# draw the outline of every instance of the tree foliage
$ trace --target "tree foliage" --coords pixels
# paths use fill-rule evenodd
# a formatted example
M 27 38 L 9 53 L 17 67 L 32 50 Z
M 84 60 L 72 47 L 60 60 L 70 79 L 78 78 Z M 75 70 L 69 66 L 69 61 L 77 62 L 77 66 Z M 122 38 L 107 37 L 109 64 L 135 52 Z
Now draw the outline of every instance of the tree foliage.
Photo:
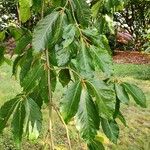
M 50 2 L 46 0 L 42 2 L 42 5 L 37 5 L 42 1 L 27 1 L 19 0 L 20 19 L 23 23 L 28 20 L 36 7 L 41 7 L 41 18 L 34 29 L 35 30 L 29 30 L 28 28 L 20 27 L 7 28 L 11 31 L 10 33 L 16 41 L 16 46 L 15 51 L 16 57 L 13 64 L 13 75 L 16 75 L 18 67 L 20 68 L 19 72 L 20 84 L 22 88 L 22 92 L 13 99 L 5 103 L 0 109 L 0 132 L 4 129 L 9 118 L 12 114 L 12 131 L 14 140 L 19 148 L 23 134 L 27 134 L 30 139 L 36 138 L 39 136 L 42 126 L 42 115 L 41 110 L 44 103 L 50 107 L 48 107 L 50 114 L 49 119 L 51 123 L 51 113 L 54 108 L 55 110 L 55 104 L 52 100 L 57 82 L 60 82 L 66 90 L 60 101 L 59 109 L 65 123 L 68 124 L 74 117 L 76 127 L 90 150 L 97 150 L 104 149 L 103 143 L 97 140 L 96 137 L 99 130 L 102 129 L 105 134 L 112 142 L 116 143 L 119 135 L 119 127 L 115 119 L 118 118 L 125 124 L 125 120 L 120 111 L 120 103 L 128 103 L 129 99 L 128 94 L 132 96 L 136 103 L 142 107 L 146 107 L 146 101 L 143 92 L 135 85 L 114 80 L 113 73 L 113 65 L 107 38 L 106 37 L 99 27 L 99 18 L 101 23 L 107 23 L 103 16 L 107 18 L 106 14 L 112 15 L 114 11 L 122 8 L 123 1 L 114 0 L 112 1 L 103 1 L 101 5 L 100 0 L 95 0 L 89 5 L 85 0 L 69 0 L 63 1 L 59 0 Z M 104 78 L 97 76 L 97 72 L 101 72 Z M 4 55 L 0 55 L 0 61 L 3 61 Z M 4 46 L 1 51 L 4 54 Z M 51 149 L 53 149 L 53 145 L 51 143 Z M 101 15 L 96 16 L 99 12 Z M 51 6 L 49 10 L 47 6 Z M 29 3 L 28 7 L 25 6 Z

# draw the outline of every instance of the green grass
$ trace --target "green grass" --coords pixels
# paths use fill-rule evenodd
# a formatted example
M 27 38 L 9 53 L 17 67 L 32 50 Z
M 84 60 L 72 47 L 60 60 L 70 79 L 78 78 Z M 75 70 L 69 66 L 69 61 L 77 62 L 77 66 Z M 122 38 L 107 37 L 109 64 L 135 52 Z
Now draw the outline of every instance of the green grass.
M 147 98 L 147 102 L 148 108 L 144 109 L 137 106 L 132 100 L 130 106 L 122 105 L 121 109 L 128 123 L 128 127 L 125 127 L 117 120 L 121 128 L 119 140 L 117 145 L 110 143 L 105 137 L 105 145 L 107 146 L 107 150 L 150 150 L 150 65 L 144 65 L 122 64 L 115 64 L 114 66 L 115 76 L 121 80 L 126 81 L 133 83 L 142 88 Z M 7 65 L 0 66 L 0 106 L 7 100 L 12 98 L 21 91 L 19 84 L 11 75 L 11 67 Z M 59 149 L 65 150 L 66 145 L 67 141 L 65 132 L 64 128 L 58 118 L 55 112 L 53 115 L 54 121 L 54 139 L 55 143 Z M 39 150 L 43 142 L 43 138 L 46 131 L 48 125 L 47 120 L 48 116 L 44 115 L 43 128 L 42 134 L 38 141 L 33 141 L 23 140 L 23 150 Z M 10 127 L 7 127 L 2 135 L 0 135 L 0 150 L 9 150 L 7 149 L 15 150 L 10 131 Z M 77 132 L 74 130 L 74 126 L 70 123 L 69 128 L 73 150 L 81 150 Z M 58 101 L 60 97 L 61 88 L 60 87 L 54 97 L 54 101 Z M 84 150 L 85 148 L 84 144 L 81 141 L 82 149 Z M 46 108 L 43 109 L 44 114 L 47 114 Z M 9 122 L 8 126 L 11 124 Z
M 15 79 L 13 76 L 12 78 L 11 67 L 5 64 L 2 66 L 0 66 L 0 103 L 6 102 L 5 101 L 10 99 L 14 97 L 17 93 L 19 93 L 21 89 L 19 85 L 19 82 L 16 80 Z
M 117 76 L 126 77 L 132 77 L 136 79 L 145 80 L 150 80 L 150 63 L 149 65 L 145 64 L 140 65 L 130 64 L 114 64 L 115 75 Z

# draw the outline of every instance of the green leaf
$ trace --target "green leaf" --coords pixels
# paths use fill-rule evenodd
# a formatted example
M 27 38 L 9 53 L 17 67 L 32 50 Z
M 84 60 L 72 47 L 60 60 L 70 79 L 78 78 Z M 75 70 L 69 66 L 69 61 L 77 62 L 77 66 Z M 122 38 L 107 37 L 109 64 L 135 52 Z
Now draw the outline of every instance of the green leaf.
M 6 102 L 1 106 L 0 111 L 0 134 L 2 131 L 6 126 L 8 120 L 13 113 L 13 112 L 15 108 L 18 103 L 19 99 L 17 97 L 15 98 L 10 100 Z
M 32 0 L 33 2 L 32 9 L 36 11 L 35 12 L 39 13 L 38 12 L 40 13 L 42 8 L 42 2 L 44 1 L 40 0 Z
M 79 24 L 80 24 L 84 27 L 87 27 L 89 24 L 89 20 L 91 13 L 90 8 L 86 1 L 87 0 L 74 0 L 73 2 L 75 3 L 71 5 L 75 6 L 74 7 L 74 11 L 75 11 L 76 18 Z
M 55 53 L 58 66 L 64 66 L 68 64 L 72 57 L 74 57 L 75 54 L 76 56 L 76 49 L 77 49 L 76 47 L 74 37 L 75 39 L 75 31 L 76 29 L 74 25 L 72 24 L 69 25 L 65 27 L 64 28 L 63 34 L 62 36 L 63 40 L 61 44 L 60 45 L 56 44 L 58 45 L 55 45 Z
M 56 25 L 57 24 L 55 24 L 59 16 L 59 12 L 55 11 L 53 12 L 52 13 L 41 20 L 39 21 L 34 31 L 33 35 L 33 39 L 32 43 L 34 50 L 40 52 L 38 51 L 46 50 L 44 49 L 48 46 L 48 42 L 53 39 L 53 32 L 56 32 L 57 32 L 55 28 L 55 31 L 54 30 L 54 29 Z
M 22 22 L 26 22 L 31 16 L 30 7 L 31 9 L 32 4 L 32 0 L 19 0 L 19 15 Z
M 65 87 L 65 86 L 69 84 L 67 83 L 69 83 L 71 79 L 71 75 L 70 74 L 69 69 L 63 69 L 59 71 L 59 80 L 63 87 Z
M 117 116 L 117 118 L 124 124 L 125 128 L 127 125 L 126 121 L 124 117 L 120 111 L 119 112 Z
M 66 7 L 65 11 L 68 23 L 75 23 L 75 20 L 73 19 L 72 12 L 68 9 Z
M 133 84 L 130 84 L 125 82 L 125 83 L 122 84 L 123 86 L 130 95 L 132 96 L 136 103 L 142 107 L 146 108 L 146 98 L 143 92 L 140 88 Z
M 129 102 L 129 97 L 123 86 L 119 85 L 120 84 L 115 84 L 115 88 L 116 94 L 119 100 L 123 103 L 128 104 Z
M 112 66 L 112 60 L 110 56 L 112 54 L 109 44 L 107 37 L 104 35 L 99 33 L 97 29 L 98 28 L 88 28 L 83 30 L 82 30 L 84 34 L 91 42 L 95 47 L 97 47 L 103 51 L 104 51 L 107 55 L 108 53 L 110 58 L 108 59 L 111 59 L 111 63 L 110 63 Z
M 87 37 L 91 44 L 90 43 L 90 47 L 89 49 L 94 62 L 96 66 L 98 66 L 99 69 L 103 71 L 106 75 L 111 76 L 113 72 L 112 65 L 112 59 L 110 55 L 110 51 L 111 51 L 109 46 L 107 38 L 103 35 L 99 35 L 99 33 L 97 29 L 95 28 L 88 28 L 84 30 L 83 29 L 83 34 Z
M 54 28 L 55 27 L 53 32 L 52 30 L 53 37 L 52 35 L 51 41 L 48 42 L 52 45 L 53 45 L 57 43 L 57 42 L 62 40 L 63 28 L 66 18 L 66 15 L 63 11 L 61 12 L 60 13 L 57 20 L 56 20 L 55 24 Z
M 13 138 L 15 142 L 15 143 L 19 149 L 21 146 L 21 144 L 23 132 L 23 127 L 25 116 L 25 109 L 23 103 L 23 101 L 20 101 L 18 104 L 16 109 L 15 110 L 14 115 L 13 113 L 13 118 L 11 124 L 13 136 Z
M 80 99 L 79 106 L 77 113 L 75 117 L 76 124 L 76 128 L 78 129 L 81 136 L 84 140 L 88 141 L 94 139 L 96 134 L 97 134 L 97 130 L 99 129 L 99 125 L 100 121 L 98 113 L 95 105 L 93 101 L 91 96 L 88 94 L 87 90 L 83 88 L 82 91 Z
M 89 144 L 88 142 L 88 149 L 91 150 L 105 150 L 105 149 L 102 143 L 98 141 L 94 140 L 92 140 L 92 142 L 91 140 Z
M 23 55 L 20 55 L 16 57 L 13 63 L 12 75 L 16 76 L 17 75 L 17 71 L 20 60 L 23 58 Z
M 92 4 L 91 13 L 92 11 L 92 15 L 95 19 L 99 13 L 99 9 L 100 10 L 104 3 L 104 1 L 97 1 L 93 6 Z
M 81 84 L 79 80 L 78 82 L 72 83 L 68 88 L 64 94 L 64 95 L 60 103 L 60 110 L 63 117 L 66 123 L 68 123 L 71 119 L 71 118 L 75 116 L 76 112 L 77 112 L 80 99 L 81 91 Z
M 65 5 L 65 1 L 61 0 L 51 0 L 52 4 L 52 6 L 58 7 L 63 6 Z
M 41 95 L 41 88 L 40 90 L 39 86 L 36 86 L 33 91 L 33 92 L 28 95 L 29 97 L 35 101 L 35 102 L 39 107 L 41 109 L 43 104 L 43 100 L 44 100 L 42 96 Z
M 17 41 L 22 38 L 23 34 L 25 34 L 24 30 L 23 29 L 18 27 L 10 26 L 8 29 L 11 35 L 15 40 L 16 41 Z
M 5 51 L 5 47 L 4 47 L 0 45 L 0 64 L 1 66 L 5 59 L 4 56 Z
M 81 48 L 77 57 L 77 62 L 79 71 L 83 76 L 87 77 L 91 77 L 93 76 L 93 72 L 94 68 L 92 62 L 92 58 L 87 47 L 86 48 L 86 44 L 82 41 L 81 42 Z
M 5 38 L 5 31 L 0 31 L 0 42 L 2 42 Z
M 103 119 L 102 117 L 101 122 L 102 128 L 105 134 L 109 139 L 111 141 L 116 144 L 117 142 L 117 141 L 119 134 L 119 127 L 116 122 L 112 120 L 113 121 L 108 121 L 107 119 Z
M 42 77 L 39 83 L 40 93 L 41 96 L 45 103 L 48 103 L 49 102 L 48 93 L 49 93 L 48 90 L 48 74 L 46 69 L 45 71 L 43 67 L 42 70 L 43 68 L 42 73 L 41 77 L 42 75 Z M 56 78 L 56 74 L 55 70 L 51 70 L 50 73 L 50 75 L 51 79 L 50 77 L 51 81 L 51 89 L 54 93 L 56 86 L 56 82 L 57 82 Z
M 34 89 L 35 86 L 38 85 L 38 81 L 40 80 L 42 72 L 42 69 L 43 65 L 37 62 L 36 62 L 34 66 L 32 66 L 32 67 L 25 77 L 21 83 L 22 88 L 23 86 L 24 91 L 27 91 L 25 92 L 30 91 L 33 89 Z
M 29 32 L 25 31 L 27 32 L 17 41 L 16 42 L 16 48 L 14 49 L 16 54 L 20 54 L 24 52 L 24 50 L 27 46 L 27 45 L 31 43 L 32 38 Z
M 56 55 L 55 48 L 56 47 L 54 47 L 51 45 L 48 47 L 49 55 L 50 64 L 54 66 L 58 66 L 57 63 Z M 52 46 L 52 47 L 51 48 L 51 46 Z
M 31 67 L 31 64 L 33 60 L 32 49 L 28 49 L 26 53 L 24 55 L 20 63 L 21 70 L 20 71 L 19 78 L 20 76 L 20 80 L 21 86 L 24 79 Z
M 42 127 L 42 114 L 39 107 L 35 102 L 34 100 L 28 97 L 24 102 L 25 109 L 26 113 L 25 120 L 25 128 L 24 126 L 25 131 L 27 134 L 29 138 L 29 139 L 34 140 L 32 139 L 37 139 L 41 131 Z
M 112 61 L 111 57 L 108 53 L 106 49 L 102 49 L 101 47 L 97 47 L 92 45 L 91 44 L 90 51 L 93 57 L 93 59 L 95 63 L 99 68 L 100 69 L 109 76 L 113 75 L 112 74 Z
M 99 113 L 99 114 L 101 117 L 111 119 L 114 111 L 115 105 L 114 107 L 115 102 L 114 104 L 115 99 L 114 97 L 114 93 L 103 81 L 95 79 L 94 77 L 93 79 L 89 80 L 87 80 L 86 84 L 88 89 L 96 99 L 96 103 L 98 107 Z
M 115 111 L 113 115 L 114 120 L 117 116 L 118 116 L 120 108 L 120 101 L 117 96 L 116 98 Z
M 63 48 L 65 48 L 69 46 L 74 40 L 76 32 L 76 29 L 74 25 L 72 24 L 70 24 L 64 28 L 63 34 L 63 38 L 65 41 L 63 43 Z
M 56 58 L 58 66 L 66 66 L 70 60 L 71 55 L 70 48 L 69 47 L 63 48 L 63 46 L 62 45 L 58 46 L 60 45 L 56 45 L 55 48 Z
M 11 35 L 15 40 L 16 44 L 15 42 L 16 46 L 14 50 L 16 54 L 20 54 L 24 52 L 24 51 L 28 44 L 29 45 L 31 42 L 32 38 L 31 33 L 28 29 L 24 28 L 14 27 L 10 27 L 8 28 Z

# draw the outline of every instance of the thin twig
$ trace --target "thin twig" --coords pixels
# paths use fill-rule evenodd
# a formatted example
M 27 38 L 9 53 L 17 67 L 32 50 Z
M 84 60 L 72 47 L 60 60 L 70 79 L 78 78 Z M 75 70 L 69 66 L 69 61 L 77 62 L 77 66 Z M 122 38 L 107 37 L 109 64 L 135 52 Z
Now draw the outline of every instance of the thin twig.
M 48 68 L 47 71 L 48 75 L 47 73 L 48 77 L 48 90 L 49 104 L 48 103 L 49 111 L 49 125 L 48 129 L 50 134 L 50 138 L 51 150 L 54 150 L 53 136 L 52 131 L 52 94 L 51 85 L 51 81 L 50 68 L 49 70 L 50 66 L 50 62 L 49 58 L 48 49 L 46 49 L 46 59 Z
M 42 2 L 41 15 L 41 19 L 43 19 L 44 15 L 45 4 L 45 0 L 42 1 Z
M 72 150 L 70 138 L 68 128 L 65 122 L 64 121 L 64 120 L 61 115 L 61 114 L 56 106 L 53 105 L 53 107 L 57 114 L 60 119 L 60 120 L 64 126 L 66 130 L 67 137 L 69 148 L 69 150 Z
M 19 3 L 17 3 L 17 7 L 18 19 L 18 23 L 20 27 L 21 25 L 21 21 L 19 9 Z

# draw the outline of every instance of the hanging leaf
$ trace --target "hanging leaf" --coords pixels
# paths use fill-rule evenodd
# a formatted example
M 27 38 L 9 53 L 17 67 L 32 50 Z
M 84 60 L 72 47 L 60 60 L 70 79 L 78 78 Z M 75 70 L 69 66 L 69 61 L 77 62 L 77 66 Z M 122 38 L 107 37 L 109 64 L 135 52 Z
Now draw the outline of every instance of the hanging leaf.
M 78 106 L 79 104 L 81 92 L 81 85 L 80 81 L 73 83 L 69 86 L 64 95 L 60 103 L 60 110 L 63 117 L 66 123 L 67 123 L 72 119 L 70 118 L 74 117 L 77 111 L 79 106 Z
M 78 129 L 81 136 L 84 140 L 89 141 L 95 138 L 96 133 L 97 135 L 97 131 L 99 128 L 99 124 L 100 122 L 98 113 L 95 105 L 93 101 L 91 96 L 88 94 L 87 90 L 83 88 L 82 91 L 79 104 L 79 107 L 75 118 L 76 122 L 76 128 Z
M 98 66 L 99 69 L 103 71 L 106 75 L 111 76 L 113 72 L 112 67 L 113 69 L 112 64 L 112 59 L 110 55 L 111 51 L 109 46 L 107 38 L 103 35 L 99 35 L 98 31 L 94 27 L 94 29 L 89 28 L 84 30 L 83 29 L 83 33 L 88 39 L 89 42 L 90 40 L 90 44 L 91 44 L 89 49 L 92 57 L 93 57 L 94 62 L 96 66 Z
M 69 63 L 71 56 L 71 52 L 69 47 L 63 48 L 63 46 L 62 45 L 58 46 L 60 45 L 56 45 L 55 48 L 56 58 L 58 66 L 65 66 Z
M 66 26 L 64 29 L 62 37 L 63 39 L 62 43 L 59 46 L 58 43 L 55 47 L 55 50 L 56 58 L 58 66 L 66 66 L 70 61 L 72 56 L 73 58 L 74 54 L 74 51 L 77 49 L 73 46 L 75 46 L 75 40 L 74 42 L 75 35 L 75 31 L 76 29 L 74 25 L 70 24 L 71 25 Z
M 37 139 L 41 131 L 42 127 L 42 114 L 39 107 L 35 102 L 34 100 L 28 97 L 24 102 L 25 109 L 26 113 L 25 120 L 25 128 L 24 126 L 25 131 L 27 134 L 29 138 L 29 139 L 34 140 L 32 139 Z
M 110 58 L 108 59 L 111 59 L 111 63 L 110 63 L 112 66 L 112 58 L 110 56 L 112 54 L 109 44 L 107 37 L 105 35 L 98 33 L 100 32 L 96 29 L 98 28 L 88 28 L 83 30 L 82 29 L 83 34 L 87 37 L 92 44 L 90 45 L 93 45 L 99 48 L 104 51 L 105 51 L 106 54 L 110 54 L 109 55 Z
M 88 142 L 88 149 L 91 150 L 105 150 L 105 149 L 102 143 L 98 141 L 94 140 L 92 140 L 92 142 L 91 140 L 89 144 Z
M 65 10 L 67 21 L 67 22 L 71 24 L 71 23 L 75 23 L 75 20 L 73 19 L 72 12 L 70 11 L 71 10 L 66 8 Z
M 47 104 L 49 101 L 48 92 L 49 94 L 48 89 L 48 74 L 46 69 L 45 71 L 43 67 L 42 69 L 42 73 L 40 83 L 39 81 L 40 94 L 45 103 Z M 52 92 L 54 92 L 56 87 L 56 82 L 57 82 L 56 78 L 56 74 L 55 70 L 50 70 L 50 75 L 51 83 L 50 81 L 51 85 L 50 84 Z
M 52 33 L 53 35 L 50 41 L 48 42 L 52 45 L 53 45 L 57 43 L 57 42 L 62 40 L 63 28 L 63 27 L 65 23 L 66 17 L 66 13 L 65 15 L 64 11 L 61 11 L 59 15 L 57 20 L 56 20 L 54 28 L 56 30 L 52 31 Z
M 125 82 L 125 83 L 122 84 L 123 86 L 126 90 L 133 98 L 138 105 L 140 105 L 140 106 L 145 108 L 146 106 L 146 98 L 143 92 L 140 88 L 133 84 L 130 84 Z
M 35 101 L 35 102 L 39 107 L 41 110 L 43 103 L 44 99 L 41 95 L 41 88 L 40 90 L 39 86 L 36 86 L 33 91 L 33 92 L 28 95 L 29 97 Z
M 16 48 L 14 50 L 16 54 L 20 54 L 23 53 L 28 44 L 30 44 L 32 39 L 31 35 L 29 34 L 31 33 L 25 33 L 16 43 Z
M 87 27 L 89 24 L 89 20 L 91 13 L 89 5 L 87 4 L 86 0 L 75 0 L 71 2 L 73 3 L 74 1 L 74 4 L 72 4 L 74 6 L 74 10 L 75 12 L 76 18 L 79 24 L 80 24 L 84 27 Z
M 16 41 L 17 41 L 22 38 L 23 35 L 27 33 L 23 30 L 24 29 L 17 27 L 11 26 L 9 27 L 8 28 L 8 29 L 11 35 L 15 40 Z M 26 29 L 26 31 L 27 31 L 27 30 Z
M 19 76 L 20 78 L 20 82 L 22 86 L 22 83 L 29 70 L 30 70 L 31 64 L 33 60 L 32 49 L 28 49 L 26 53 L 24 55 L 19 64 L 20 64 L 21 69 L 20 72 Z
M 117 116 L 118 119 L 119 117 L 119 120 L 124 124 L 125 128 L 127 125 L 126 121 L 124 117 L 120 111 L 119 112 Z
M 27 92 L 33 90 L 31 89 L 35 89 L 34 88 L 38 83 L 38 82 L 40 79 L 42 72 L 42 64 L 41 64 L 37 62 L 30 70 L 25 77 L 21 83 L 22 88 L 23 86 L 24 91 L 26 91 Z
M 48 41 L 52 40 L 53 38 L 53 32 L 58 32 L 56 31 L 58 30 L 54 27 L 57 25 L 55 24 L 59 16 L 59 12 L 56 11 L 52 12 L 52 13 L 41 20 L 39 21 L 35 29 L 34 28 L 33 39 L 32 43 L 34 50 L 39 52 L 40 51 L 45 50 L 45 49 L 48 45 Z M 55 31 L 54 30 L 55 28 Z
M 16 76 L 17 74 L 17 72 L 20 60 L 23 58 L 23 55 L 20 55 L 16 57 L 13 63 L 12 75 Z
M 91 77 L 93 76 L 93 72 L 94 68 L 92 62 L 92 58 L 89 52 L 87 46 L 86 48 L 86 44 L 82 41 L 81 42 L 81 48 L 77 57 L 77 62 L 79 71 L 83 76 L 87 77 Z
M 115 84 L 115 88 L 116 94 L 118 98 L 122 103 L 129 104 L 129 97 L 123 86 L 119 85 L 120 84 Z
M 93 4 L 91 8 L 92 16 L 95 18 L 98 16 L 101 9 L 103 7 L 104 1 L 96 1 L 95 4 Z
M 49 56 L 50 64 L 54 66 L 58 66 L 56 56 L 55 47 L 53 45 L 49 44 L 48 50 L 49 52 Z
M 92 97 L 93 95 L 96 99 L 96 103 L 98 107 L 99 113 L 100 116 L 102 117 L 111 119 L 114 111 L 115 106 L 113 105 L 115 104 L 114 101 L 115 100 L 113 91 L 106 85 L 103 81 L 99 80 L 92 78 L 94 79 L 88 80 L 87 80 L 86 84 L 89 91 L 92 91 Z
M 5 59 L 4 55 L 5 51 L 5 47 L 4 47 L 0 45 L 0 66 L 4 61 Z
M 32 0 L 33 3 L 32 8 L 34 10 L 36 10 L 34 11 L 38 13 L 39 12 L 40 14 L 42 7 L 42 2 L 44 1 L 40 0 Z
M 113 75 L 112 74 L 112 70 L 111 66 L 112 64 L 112 60 L 110 56 L 107 51 L 107 50 L 102 49 L 99 47 L 91 46 L 90 48 L 91 54 L 92 52 L 93 59 L 96 65 L 105 73 L 109 76 Z
M 115 111 L 113 115 L 114 120 L 117 116 L 118 116 L 120 108 L 120 101 L 117 96 L 116 98 Z
M 13 138 L 18 148 L 22 147 L 21 146 L 22 137 L 23 133 L 23 127 L 25 116 L 25 109 L 23 103 L 23 101 L 20 101 L 17 105 L 17 109 L 16 107 L 15 111 L 13 115 L 13 118 L 11 124 L 13 136 Z
M 19 0 L 19 12 L 20 18 L 22 22 L 26 22 L 31 16 L 30 7 L 31 9 L 32 4 L 32 0 Z
M 65 86 L 69 84 L 67 83 L 69 83 L 71 79 L 71 75 L 70 74 L 69 69 L 63 69 L 59 71 L 59 80 L 63 87 L 65 87 Z
M 72 24 L 70 24 L 64 28 L 63 35 L 64 42 L 63 43 L 63 48 L 65 48 L 69 46 L 74 40 L 76 32 L 76 27 Z
M 17 97 L 15 98 L 10 100 L 6 102 L 1 106 L 0 111 L 0 134 L 6 126 L 8 120 L 13 113 L 14 109 L 15 109 L 17 104 L 18 104 L 19 98 Z
M 0 42 L 1 42 L 5 39 L 6 35 L 5 37 L 5 31 L 0 31 Z
M 101 122 L 102 128 L 105 134 L 109 139 L 111 141 L 116 144 L 117 142 L 117 141 L 119 134 L 119 127 L 116 122 L 112 120 L 113 121 L 108 121 L 107 119 L 103 119 L 102 117 Z
M 65 1 L 61 0 L 51 0 L 52 4 L 52 6 L 57 7 L 64 6 L 65 5 Z

